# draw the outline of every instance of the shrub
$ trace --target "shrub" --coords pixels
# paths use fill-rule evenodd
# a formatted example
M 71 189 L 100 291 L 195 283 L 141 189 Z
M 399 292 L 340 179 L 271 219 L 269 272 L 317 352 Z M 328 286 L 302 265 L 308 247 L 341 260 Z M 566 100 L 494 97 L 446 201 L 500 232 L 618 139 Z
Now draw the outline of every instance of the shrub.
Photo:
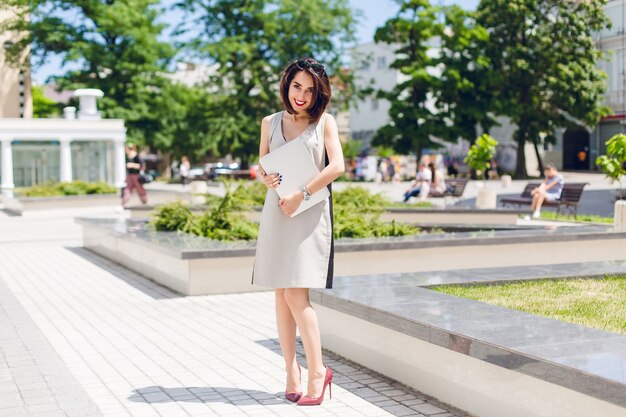
M 491 167 L 490 161 L 495 154 L 498 143 L 493 137 L 485 133 L 476 139 L 476 141 L 470 148 L 467 155 L 464 160 L 468 165 L 471 168 L 482 174 Z
M 182 201 L 171 203 L 161 206 L 155 210 L 155 214 L 150 224 L 156 231 L 179 231 L 213 239 L 226 241 L 239 240 L 249 240 L 256 239 L 258 232 L 258 225 L 248 220 L 243 216 L 234 212 L 234 201 L 232 192 L 227 191 L 226 195 L 221 199 L 219 204 L 201 214 L 194 214 Z
M 333 192 L 333 202 L 336 207 L 350 207 L 353 211 L 361 213 L 366 212 L 382 212 L 385 208 L 393 205 L 393 202 L 379 194 L 374 194 L 364 187 L 355 186 L 353 187 L 348 187 L 341 191 Z
M 200 214 L 195 214 L 182 202 L 171 203 L 157 208 L 151 226 L 160 231 L 180 231 L 217 240 L 248 240 L 257 239 L 259 225 L 248 220 L 236 211 L 263 204 L 267 187 L 259 183 L 240 183 L 236 189 L 232 192 L 232 183 L 227 183 L 225 197 L 213 197 L 215 204 L 208 210 Z M 411 235 L 419 233 L 420 229 L 411 225 L 393 222 L 384 224 L 379 218 L 383 209 L 391 204 L 387 199 L 378 194 L 373 194 L 361 187 L 349 187 L 343 191 L 335 193 L 333 197 L 335 215 L 334 238 L 358 238 Z
M 118 192 L 117 188 L 105 182 L 95 182 L 89 183 L 78 180 L 70 182 L 56 183 L 52 182 L 48 182 L 25 188 L 18 188 L 15 193 L 29 197 L 48 197 L 57 196 L 97 194 L 113 194 Z
M 622 182 L 622 178 L 626 173 L 626 135 L 620 133 L 615 135 L 606 142 L 607 150 L 607 155 L 601 155 L 596 160 L 596 165 L 598 165 L 610 180 L 619 182 L 620 192 L 620 199 L 624 198 Z

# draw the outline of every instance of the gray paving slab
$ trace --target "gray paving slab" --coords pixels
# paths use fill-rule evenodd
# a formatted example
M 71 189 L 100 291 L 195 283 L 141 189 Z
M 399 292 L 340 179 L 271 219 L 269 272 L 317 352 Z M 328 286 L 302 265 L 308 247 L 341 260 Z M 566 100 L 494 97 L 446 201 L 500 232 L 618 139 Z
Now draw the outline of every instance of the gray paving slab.
M 445 409 L 455 417 L 465 417 L 464 413 L 441 404 L 434 399 L 409 389 L 344 359 L 325 352 L 325 362 L 337 371 L 332 400 L 326 399 L 322 406 L 303 409 L 285 401 L 283 397 L 284 372 L 276 333 L 272 293 L 258 293 L 211 296 L 181 297 L 131 271 L 80 248 L 79 227 L 59 213 L 47 217 L 42 213 L 30 218 L 0 218 L 0 230 L 12 231 L 0 241 L 0 277 L 5 283 L 5 292 L 15 298 L 26 314 L 0 321 L 2 326 L 9 322 L 17 335 L 0 332 L 0 347 L 17 367 L 11 368 L 4 355 L 0 364 L 0 382 L 10 373 L 13 392 L 23 385 L 31 387 L 32 397 L 45 401 L 31 405 L 34 412 L 44 415 L 57 412 L 48 406 L 50 395 L 66 417 L 100 415 L 108 417 L 259 416 L 298 416 L 385 417 L 405 414 L 406 408 L 384 409 L 374 403 L 386 401 L 405 407 L 420 404 L 430 404 Z M 27 403 L 10 407 L 10 415 L 0 408 L 0 416 L 29 415 Z M 80 389 L 100 412 L 80 411 L 85 403 L 73 395 Z M 31 356 L 56 354 L 58 360 L 42 363 Z M 37 229 L 47 231 L 46 240 L 36 242 Z M 298 360 L 304 365 L 303 351 L 299 344 Z M 30 319 L 35 329 L 20 325 Z M 360 395 L 357 386 L 369 389 Z M 412 416 L 424 415 L 414 410 Z M 303 381 L 307 370 L 303 365 Z
M 4 282 L 0 273 L 0 335 L 0 380 L 2 388 L 0 396 L 0 416 L 15 417 L 20 415 L 39 416 L 60 416 L 67 417 L 65 410 L 71 407 L 83 416 L 91 415 L 102 416 L 98 409 L 78 383 L 47 340 Z M 64 403 L 63 399 L 55 394 L 55 389 L 60 387 L 70 387 L 72 391 L 72 403 Z M 56 370 L 54 378 L 44 378 L 46 367 L 52 367 Z

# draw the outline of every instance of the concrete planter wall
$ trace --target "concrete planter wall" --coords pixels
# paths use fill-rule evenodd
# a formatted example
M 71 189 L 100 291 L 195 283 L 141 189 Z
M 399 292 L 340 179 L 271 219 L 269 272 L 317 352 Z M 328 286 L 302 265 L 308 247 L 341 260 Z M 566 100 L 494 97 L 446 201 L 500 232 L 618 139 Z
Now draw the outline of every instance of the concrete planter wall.
M 120 192 L 110 194 L 64 196 L 52 197 L 24 197 L 16 196 L 12 197 L 4 196 L 2 200 L 4 206 L 4 210 L 14 215 L 20 215 L 32 211 L 44 210 L 52 208 L 57 209 L 102 206 L 121 206 L 121 201 Z M 167 191 L 149 190 L 148 195 L 149 201 L 154 204 L 161 204 L 175 200 L 179 198 L 186 198 L 186 194 Z
M 346 239 L 337 240 L 335 247 L 335 276 L 344 276 L 404 272 L 437 271 L 481 267 L 518 266 L 530 264 L 544 265 L 574 262 L 623 259 L 626 248 L 626 232 L 616 233 L 610 228 L 598 226 L 550 229 L 540 229 L 422 235 L 398 238 Z M 251 285 L 251 273 L 254 260 L 255 242 L 222 243 L 199 237 L 169 232 L 151 232 L 143 229 L 143 222 L 96 219 L 77 219 L 83 226 L 84 246 L 147 277 L 184 295 L 231 293 L 265 290 Z

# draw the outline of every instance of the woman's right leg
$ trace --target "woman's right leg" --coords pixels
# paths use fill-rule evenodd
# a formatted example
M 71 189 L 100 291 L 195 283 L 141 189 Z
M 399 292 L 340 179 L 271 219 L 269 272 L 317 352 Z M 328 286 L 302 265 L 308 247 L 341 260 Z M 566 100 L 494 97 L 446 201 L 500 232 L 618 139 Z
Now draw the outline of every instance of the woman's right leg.
M 279 339 L 282 353 L 284 358 L 287 377 L 286 392 L 301 392 L 302 388 L 300 378 L 300 371 L 296 359 L 296 322 L 285 299 L 285 289 L 275 289 L 276 307 L 276 316 Z

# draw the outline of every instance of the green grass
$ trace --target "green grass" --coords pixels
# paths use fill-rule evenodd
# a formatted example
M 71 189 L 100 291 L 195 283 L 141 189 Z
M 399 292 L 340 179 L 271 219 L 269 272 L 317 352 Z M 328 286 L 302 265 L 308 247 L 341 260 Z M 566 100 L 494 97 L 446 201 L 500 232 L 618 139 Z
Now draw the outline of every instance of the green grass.
M 599 279 L 570 279 L 527 281 L 489 285 L 455 285 L 432 287 L 433 290 L 461 297 L 466 298 L 568 322 L 596 328 L 616 333 L 626 334 L 626 276 L 618 276 Z
M 583 214 L 578 214 L 575 220 L 574 215 L 568 214 L 566 215 L 562 214 L 557 217 L 556 212 L 546 211 L 542 211 L 541 214 L 541 219 L 550 220 L 569 221 L 573 222 L 575 221 L 582 222 L 605 223 L 613 223 L 613 217 L 604 217 L 595 215 Z
M 431 208 L 434 206 L 432 202 L 426 201 L 417 201 L 419 202 L 411 203 L 395 202 L 389 206 L 387 207 L 396 208 Z

